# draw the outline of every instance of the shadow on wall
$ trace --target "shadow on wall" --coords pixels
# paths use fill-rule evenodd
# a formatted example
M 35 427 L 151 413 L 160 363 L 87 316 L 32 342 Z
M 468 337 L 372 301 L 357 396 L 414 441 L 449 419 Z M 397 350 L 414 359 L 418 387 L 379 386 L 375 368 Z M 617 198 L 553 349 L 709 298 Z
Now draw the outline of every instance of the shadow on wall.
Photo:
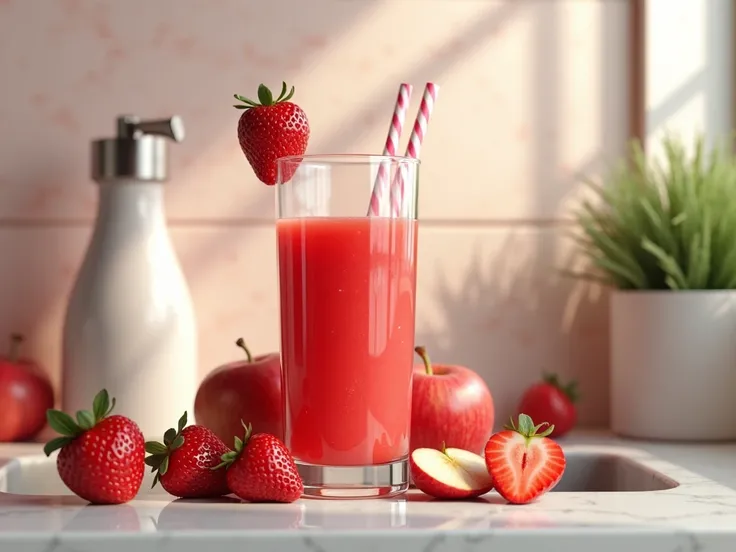
M 433 297 L 444 321 L 442 327 L 429 329 L 417 336 L 417 343 L 433 344 L 434 358 L 465 365 L 481 373 L 488 383 L 496 403 L 496 427 L 500 428 L 515 411 L 518 400 L 525 389 L 546 371 L 558 373 L 564 380 L 577 379 L 583 395 L 579 409 L 580 417 L 589 425 L 606 425 L 607 416 L 608 382 L 607 295 L 598 288 L 560 276 L 556 269 L 576 262 L 562 235 L 571 228 L 569 223 L 548 221 L 544 225 L 530 228 L 515 224 L 507 230 L 493 229 L 503 245 L 489 255 L 477 247 L 460 286 L 444 277 L 441 266 L 433 267 L 440 274 Z M 550 183 L 549 173 L 562 165 L 557 142 L 565 124 L 560 110 L 562 99 L 559 59 L 560 3 L 550 2 L 537 10 L 534 33 L 534 63 L 530 69 L 536 93 L 531 102 L 535 180 L 537 184 L 536 201 L 545 201 L 544 209 L 559 212 L 577 177 L 597 172 L 606 161 L 600 153 L 574 169 L 572 177 L 559 179 L 553 192 L 542 188 Z M 611 25 L 602 24 L 600 73 L 595 76 L 603 82 L 600 111 L 603 118 L 601 143 L 605 152 L 616 151 L 605 130 L 620 126 L 610 119 L 618 111 L 611 108 L 610 94 L 625 94 L 626 87 L 621 83 L 610 83 L 606 67 L 610 67 L 611 48 L 622 38 L 611 36 Z
M 441 314 L 441 325 L 426 328 L 417 335 L 417 344 L 427 344 L 435 362 L 449 362 L 464 365 L 482 374 L 494 396 L 497 429 L 506 423 L 515 410 L 518 399 L 525 388 L 547 371 L 558 373 L 564 380 L 577 379 L 585 397 L 580 406 L 580 416 L 593 426 L 605 423 L 600 406 L 607 403 L 607 296 L 596 286 L 568 279 L 557 272 L 555 266 L 570 266 L 573 261 L 571 255 L 562 257 L 557 265 L 551 263 L 543 271 L 538 265 L 539 250 L 554 251 L 559 241 L 556 227 L 539 231 L 513 230 L 508 232 L 495 253 L 485 255 L 477 245 L 461 283 L 449 280 L 440 266 L 436 267 L 434 303 Z

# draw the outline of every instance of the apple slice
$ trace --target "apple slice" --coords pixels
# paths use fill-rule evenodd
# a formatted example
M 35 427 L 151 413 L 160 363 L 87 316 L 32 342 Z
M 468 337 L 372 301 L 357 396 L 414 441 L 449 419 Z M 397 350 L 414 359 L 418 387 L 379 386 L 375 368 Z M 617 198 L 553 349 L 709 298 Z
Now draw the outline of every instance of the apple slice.
M 459 499 L 479 497 L 493 489 L 493 480 L 488 472 L 484 458 L 472 452 L 455 448 L 446 448 L 441 449 L 419 448 L 413 451 L 410 457 L 410 463 L 412 479 L 416 487 L 425 493 L 436 498 L 447 499 Z

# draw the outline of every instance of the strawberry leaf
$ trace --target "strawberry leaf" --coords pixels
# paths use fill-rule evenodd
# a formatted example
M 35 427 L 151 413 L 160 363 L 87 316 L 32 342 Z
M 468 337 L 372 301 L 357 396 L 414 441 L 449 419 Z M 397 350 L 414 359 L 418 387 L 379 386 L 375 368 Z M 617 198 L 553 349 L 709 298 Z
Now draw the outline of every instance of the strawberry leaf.
M 81 410 L 76 413 L 76 421 L 78 425 L 81 429 L 86 431 L 94 427 L 95 423 L 95 419 L 94 415 L 90 412 L 85 410 Z
M 517 431 L 522 434 L 528 436 L 534 434 L 534 424 L 530 416 L 525 414 L 521 413 L 518 418 Z
M 52 429 L 63 436 L 70 437 L 75 437 L 83 431 L 76 422 L 67 414 L 58 410 L 49 409 L 47 412 L 47 421 Z
M 221 462 L 215 466 L 210 468 L 210 470 L 214 471 L 222 468 L 223 467 L 228 466 L 232 463 L 227 461 L 223 461 Z
M 504 424 L 504 429 L 513 431 L 517 431 L 517 430 L 513 417 L 510 417 L 509 423 L 505 425 Z
M 163 454 L 163 455 L 167 454 L 168 450 L 166 446 L 158 442 L 154 441 L 149 441 L 145 443 L 145 451 L 150 454 L 158 455 L 159 454 Z
M 221 462 L 215 466 L 209 469 L 214 471 L 222 468 L 223 467 L 228 467 L 236 460 L 238 456 L 238 452 L 234 451 L 229 451 L 221 456 Z
M 168 447 L 172 443 L 175 438 L 177 434 L 176 430 L 174 428 L 170 428 L 165 432 L 164 437 L 164 444 Z
M 110 400 L 109 395 L 106 389 L 102 389 L 94 398 L 93 403 L 93 413 L 95 421 L 99 421 L 103 419 L 109 413 L 111 409 L 110 404 Z
M 270 89 L 263 84 L 260 84 L 258 88 L 258 97 L 260 102 L 262 106 L 269 106 L 273 104 L 273 97 Z
M 181 433 L 181 432 L 187 424 L 187 412 L 185 411 L 181 417 L 178 422 L 178 427 L 177 425 L 178 430 L 177 433 Z
M 154 477 L 153 482 L 151 488 L 154 488 L 159 481 L 159 473 L 157 472 Z
M 550 424 L 545 424 L 548 426 L 542 433 L 538 433 L 534 436 L 541 438 L 546 437 L 552 434 L 555 426 Z
M 278 97 L 275 102 L 276 103 L 277 103 L 281 102 L 286 94 L 287 90 L 287 86 L 286 82 L 282 82 L 282 88 L 280 93 Z
M 62 448 L 68 444 L 73 440 L 68 437 L 57 437 L 48 442 L 44 447 L 43 451 L 47 457 L 54 451 Z
M 295 90 L 294 86 L 292 86 L 290 91 L 287 96 L 281 99 L 280 101 L 282 102 L 286 102 L 290 100 L 293 97 Z
M 152 471 L 156 471 L 160 466 L 163 460 L 163 456 L 159 455 L 152 455 L 145 458 L 144 463 L 150 467 L 153 468 Z
M 184 437 L 180 434 L 176 436 L 176 437 L 171 444 L 169 448 L 172 451 L 177 449 L 181 447 L 184 443 Z
M 158 475 L 161 476 L 165 475 L 168 470 L 169 462 L 169 457 L 165 456 L 162 461 L 158 470 Z
M 253 101 L 245 97 L 235 94 L 234 97 L 238 100 L 248 105 L 249 106 L 254 107 L 258 105 Z

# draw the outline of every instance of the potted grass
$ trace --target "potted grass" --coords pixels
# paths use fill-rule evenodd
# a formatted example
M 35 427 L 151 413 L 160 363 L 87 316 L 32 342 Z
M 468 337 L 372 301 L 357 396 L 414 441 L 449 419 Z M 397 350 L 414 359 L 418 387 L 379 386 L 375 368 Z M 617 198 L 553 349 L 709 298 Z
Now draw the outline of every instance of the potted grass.
M 736 440 L 736 160 L 729 148 L 717 147 L 706 152 L 702 138 L 698 138 L 690 154 L 679 139 L 669 137 L 664 139 L 661 161 L 646 159 L 639 143 L 632 144 L 629 157 L 611 171 L 600 186 L 589 183 L 597 193 L 597 199 L 583 203 L 576 216 L 580 232 L 575 236 L 591 269 L 575 276 L 596 279 L 614 288 L 610 301 L 610 413 L 612 430 L 620 435 L 639 438 L 679 440 Z

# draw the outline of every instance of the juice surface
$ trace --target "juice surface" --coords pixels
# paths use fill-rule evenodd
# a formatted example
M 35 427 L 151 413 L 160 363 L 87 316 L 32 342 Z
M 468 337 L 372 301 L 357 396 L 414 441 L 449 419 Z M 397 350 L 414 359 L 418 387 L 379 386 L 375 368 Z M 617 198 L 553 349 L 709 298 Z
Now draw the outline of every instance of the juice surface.
M 417 221 L 371 217 L 351 218 L 303 218 L 278 220 L 277 225 L 280 282 L 282 358 L 284 377 L 286 443 L 297 460 L 313 464 L 344 466 L 380 464 L 402 458 L 408 455 L 415 315 Z

